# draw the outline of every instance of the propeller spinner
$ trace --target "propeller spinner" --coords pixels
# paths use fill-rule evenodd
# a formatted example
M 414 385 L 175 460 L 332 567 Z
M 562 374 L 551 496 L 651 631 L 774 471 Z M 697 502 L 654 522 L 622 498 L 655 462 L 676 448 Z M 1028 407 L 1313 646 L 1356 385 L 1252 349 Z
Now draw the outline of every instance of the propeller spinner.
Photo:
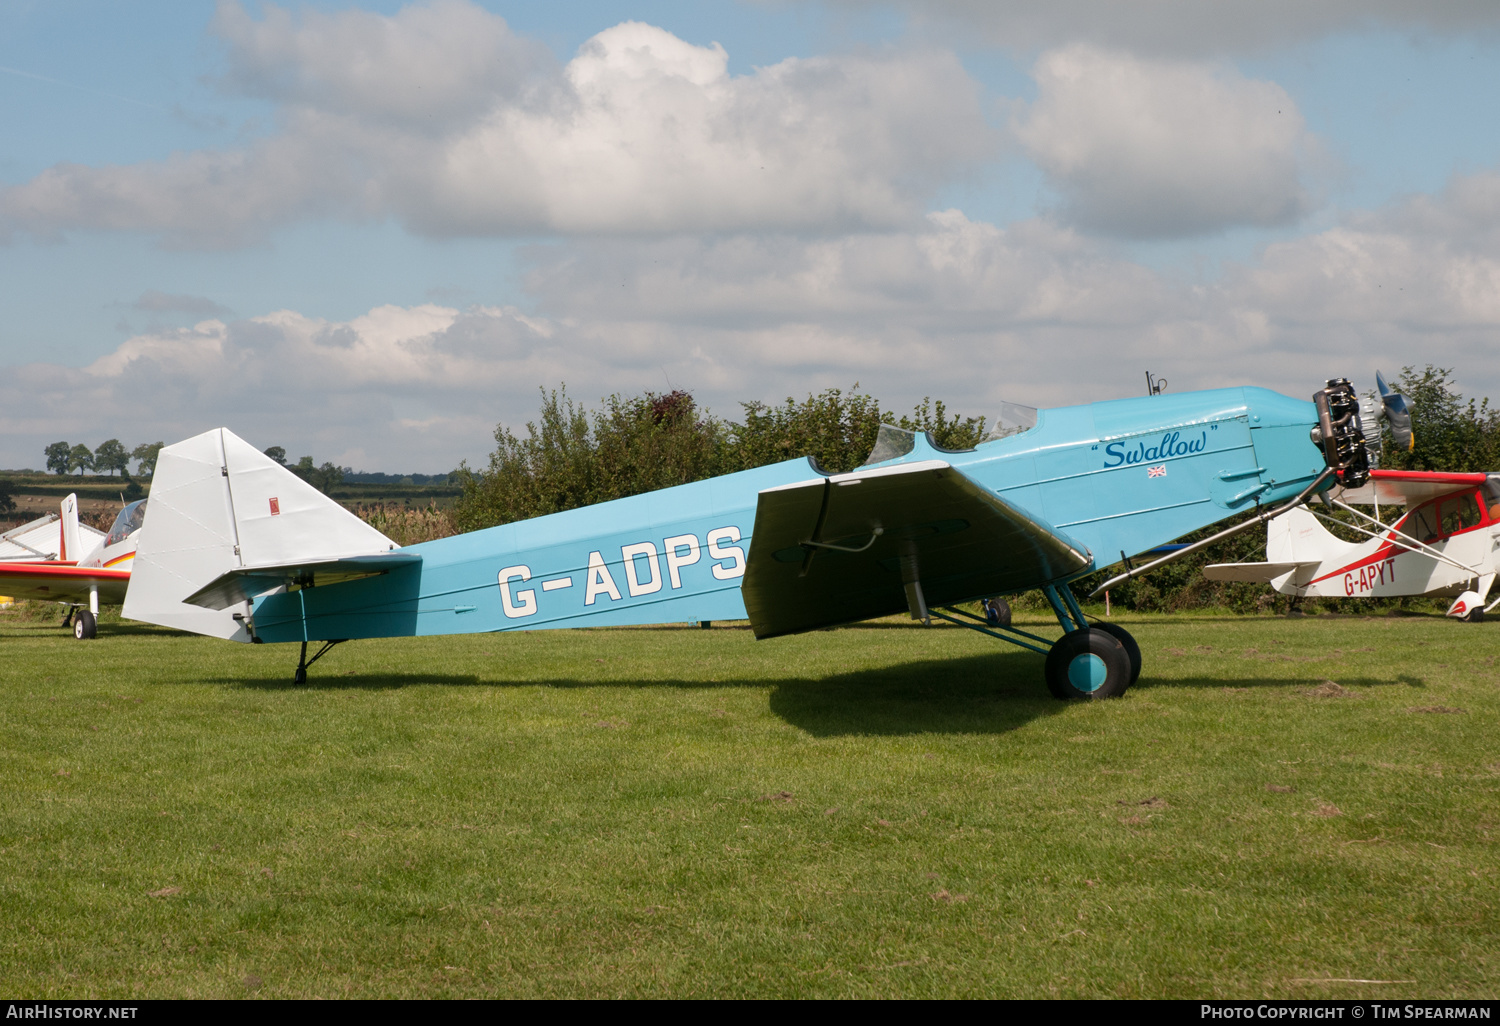
M 1412 425 L 1410 401 L 1401 392 L 1391 389 L 1379 371 L 1376 372 L 1376 382 L 1383 408 L 1383 412 L 1390 426 L 1396 445 L 1403 450 L 1410 451 L 1414 448 L 1414 435 Z

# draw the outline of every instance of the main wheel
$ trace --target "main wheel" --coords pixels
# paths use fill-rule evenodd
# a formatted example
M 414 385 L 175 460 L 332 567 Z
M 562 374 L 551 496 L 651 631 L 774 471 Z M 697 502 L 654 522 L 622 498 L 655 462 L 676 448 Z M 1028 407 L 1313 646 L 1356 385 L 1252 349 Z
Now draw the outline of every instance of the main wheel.
M 994 597 L 983 601 L 982 606 L 989 626 L 1008 627 L 1012 621 L 1012 610 L 1004 598 Z
M 1129 687 L 1131 680 L 1131 660 L 1122 642 L 1110 632 L 1095 628 L 1086 628 L 1072 631 L 1054 644 L 1046 659 L 1045 675 L 1048 688 L 1055 697 L 1065 700 L 1092 700 L 1119 696 Z
M 96 618 L 93 613 L 87 610 L 79 610 L 76 615 L 73 627 L 75 638 L 79 640 L 95 639 L 97 631 L 97 625 Z
M 1128 686 L 1132 686 L 1138 679 L 1142 664 L 1142 656 L 1139 646 L 1131 634 L 1122 627 L 1112 623 L 1102 622 L 1093 625 L 1094 629 L 1102 630 L 1110 634 L 1119 640 L 1124 648 L 1130 660 L 1131 672 Z
M 1473 623 L 1484 621 L 1485 610 L 1483 605 L 1476 604 L 1474 608 L 1463 618 L 1465 621 Z

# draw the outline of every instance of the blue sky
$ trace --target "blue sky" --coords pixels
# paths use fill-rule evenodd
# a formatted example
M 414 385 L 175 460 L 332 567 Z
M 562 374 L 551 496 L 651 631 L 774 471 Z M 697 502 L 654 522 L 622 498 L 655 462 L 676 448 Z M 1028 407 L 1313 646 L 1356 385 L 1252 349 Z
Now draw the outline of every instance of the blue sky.
M 1408 363 L 1453 366 L 1466 392 L 1500 396 L 1500 38 L 1491 4 L 1225 4 L 1219 21 L 1180 17 L 1176 0 L 1119 23 L 1103 0 L 1052 5 L 1045 16 L 1016 4 L 719 3 L 148 5 L 0 0 L 0 325 L 0 466 L 36 466 L 47 441 L 172 440 L 223 422 L 248 439 L 369 469 L 433 471 L 484 459 L 495 423 L 524 423 L 539 387 L 565 382 L 578 397 L 686 386 L 716 410 L 854 382 L 898 408 L 932 394 L 967 412 L 988 413 L 1003 399 L 1047 405 L 1128 395 L 1148 367 L 1183 388 L 1254 382 L 1301 395 L 1336 373 L 1361 381 Z

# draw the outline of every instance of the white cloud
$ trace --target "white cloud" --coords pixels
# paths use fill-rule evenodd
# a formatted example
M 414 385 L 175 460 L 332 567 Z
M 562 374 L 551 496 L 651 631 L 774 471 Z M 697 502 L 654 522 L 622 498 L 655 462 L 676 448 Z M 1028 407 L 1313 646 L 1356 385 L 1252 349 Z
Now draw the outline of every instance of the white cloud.
M 1375 370 L 1430 363 L 1455 367 L 1466 392 L 1500 397 L 1500 173 L 1458 177 L 1441 194 L 1408 199 L 1305 238 L 1277 244 L 1212 285 L 1185 285 L 1131 261 L 1114 248 L 1042 219 L 998 228 L 951 210 L 930 215 L 919 229 L 810 240 L 787 235 L 556 244 L 535 249 L 527 282 L 534 309 L 382 306 L 349 321 L 329 322 L 290 311 L 138 335 L 85 369 L 33 364 L 0 373 L 0 464 L 35 465 L 51 440 L 177 439 L 223 423 L 252 441 L 378 469 L 433 471 L 486 456 L 496 421 L 519 427 L 536 412 L 538 387 L 565 382 L 577 398 L 685 387 L 720 414 L 734 416 L 741 400 L 769 400 L 854 383 L 898 408 L 932 395 L 967 413 L 991 413 L 1001 398 L 1050 406 L 1137 394 L 1144 369 L 1169 378 L 1173 391 L 1251 383 L 1303 397 L 1334 374 L 1368 385 Z
M 1177 237 L 1211 232 L 1235 225 L 1271 226 L 1294 221 L 1310 207 L 1303 180 L 1307 155 L 1317 149 L 1292 98 L 1275 83 L 1245 79 L 1230 68 L 1197 63 L 1143 59 L 1086 45 L 1076 45 L 1042 54 L 1034 67 L 1039 96 L 1015 127 L 1018 138 L 1063 198 L 1065 215 L 1086 229 L 1130 237 Z
M 22 230 L 45 238 L 70 229 L 137 230 L 162 234 L 171 245 L 238 246 L 295 217 L 397 218 L 412 231 L 435 236 L 549 233 L 658 233 L 760 229 L 823 230 L 894 226 L 916 220 L 932 191 L 987 157 L 994 141 L 982 115 L 978 87 L 951 53 L 923 50 L 793 59 L 732 77 L 722 46 L 694 46 L 659 28 L 630 21 L 595 35 L 565 67 L 556 68 L 538 45 L 513 33 L 502 19 L 462 0 L 442 0 L 387 16 L 358 11 L 295 16 L 273 6 L 256 22 L 235 3 L 222 3 L 216 25 L 230 52 L 225 87 L 278 103 L 279 131 L 241 150 L 180 153 L 160 162 L 121 166 L 57 165 L 26 183 L 0 191 L 0 237 Z
M 1407 31 L 1462 32 L 1491 29 L 1500 23 L 1500 8 L 1488 0 L 1165 0 L 1129 3 L 1112 0 L 945 0 L 897 0 L 917 21 L 946 34 L 958 30 L 966 40 L 977 38 L 1023 52 L 1070 42 L 1084 41 L 1144 54 L 1199 57 L 1261 52 L 1273 46 L 1379 26 Z M 878 0 L 843 0 L 852 6 L 873 6 Z
M 353 9 L 328 15 L 305 8 L 296 17 L 283 8 L 265 5 L 261 22 L 253 19 L 238 2 L 220 0 L 214 30 L 228 45 L 229 67 L 221 82 L 225 90 L 331 114 L 422 129 L 466 122 L 482 115 L 499 99 L 515 100 L 536 80 L 556 75 L 555 63 L 545 46 L 511 32 L 504 20 L 462 0 L 436 0 L 426 5 L 404 7 L 389 18 Z

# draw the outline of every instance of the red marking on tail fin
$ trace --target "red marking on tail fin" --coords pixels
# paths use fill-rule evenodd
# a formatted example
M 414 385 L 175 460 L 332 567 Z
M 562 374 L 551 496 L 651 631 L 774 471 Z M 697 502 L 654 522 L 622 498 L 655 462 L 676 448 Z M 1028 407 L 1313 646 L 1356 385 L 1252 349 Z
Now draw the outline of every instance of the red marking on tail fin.
M 271 497 L 269 500 L 270 515 L 275 516 L 280 514 L 279 501 L 279 497 Z

